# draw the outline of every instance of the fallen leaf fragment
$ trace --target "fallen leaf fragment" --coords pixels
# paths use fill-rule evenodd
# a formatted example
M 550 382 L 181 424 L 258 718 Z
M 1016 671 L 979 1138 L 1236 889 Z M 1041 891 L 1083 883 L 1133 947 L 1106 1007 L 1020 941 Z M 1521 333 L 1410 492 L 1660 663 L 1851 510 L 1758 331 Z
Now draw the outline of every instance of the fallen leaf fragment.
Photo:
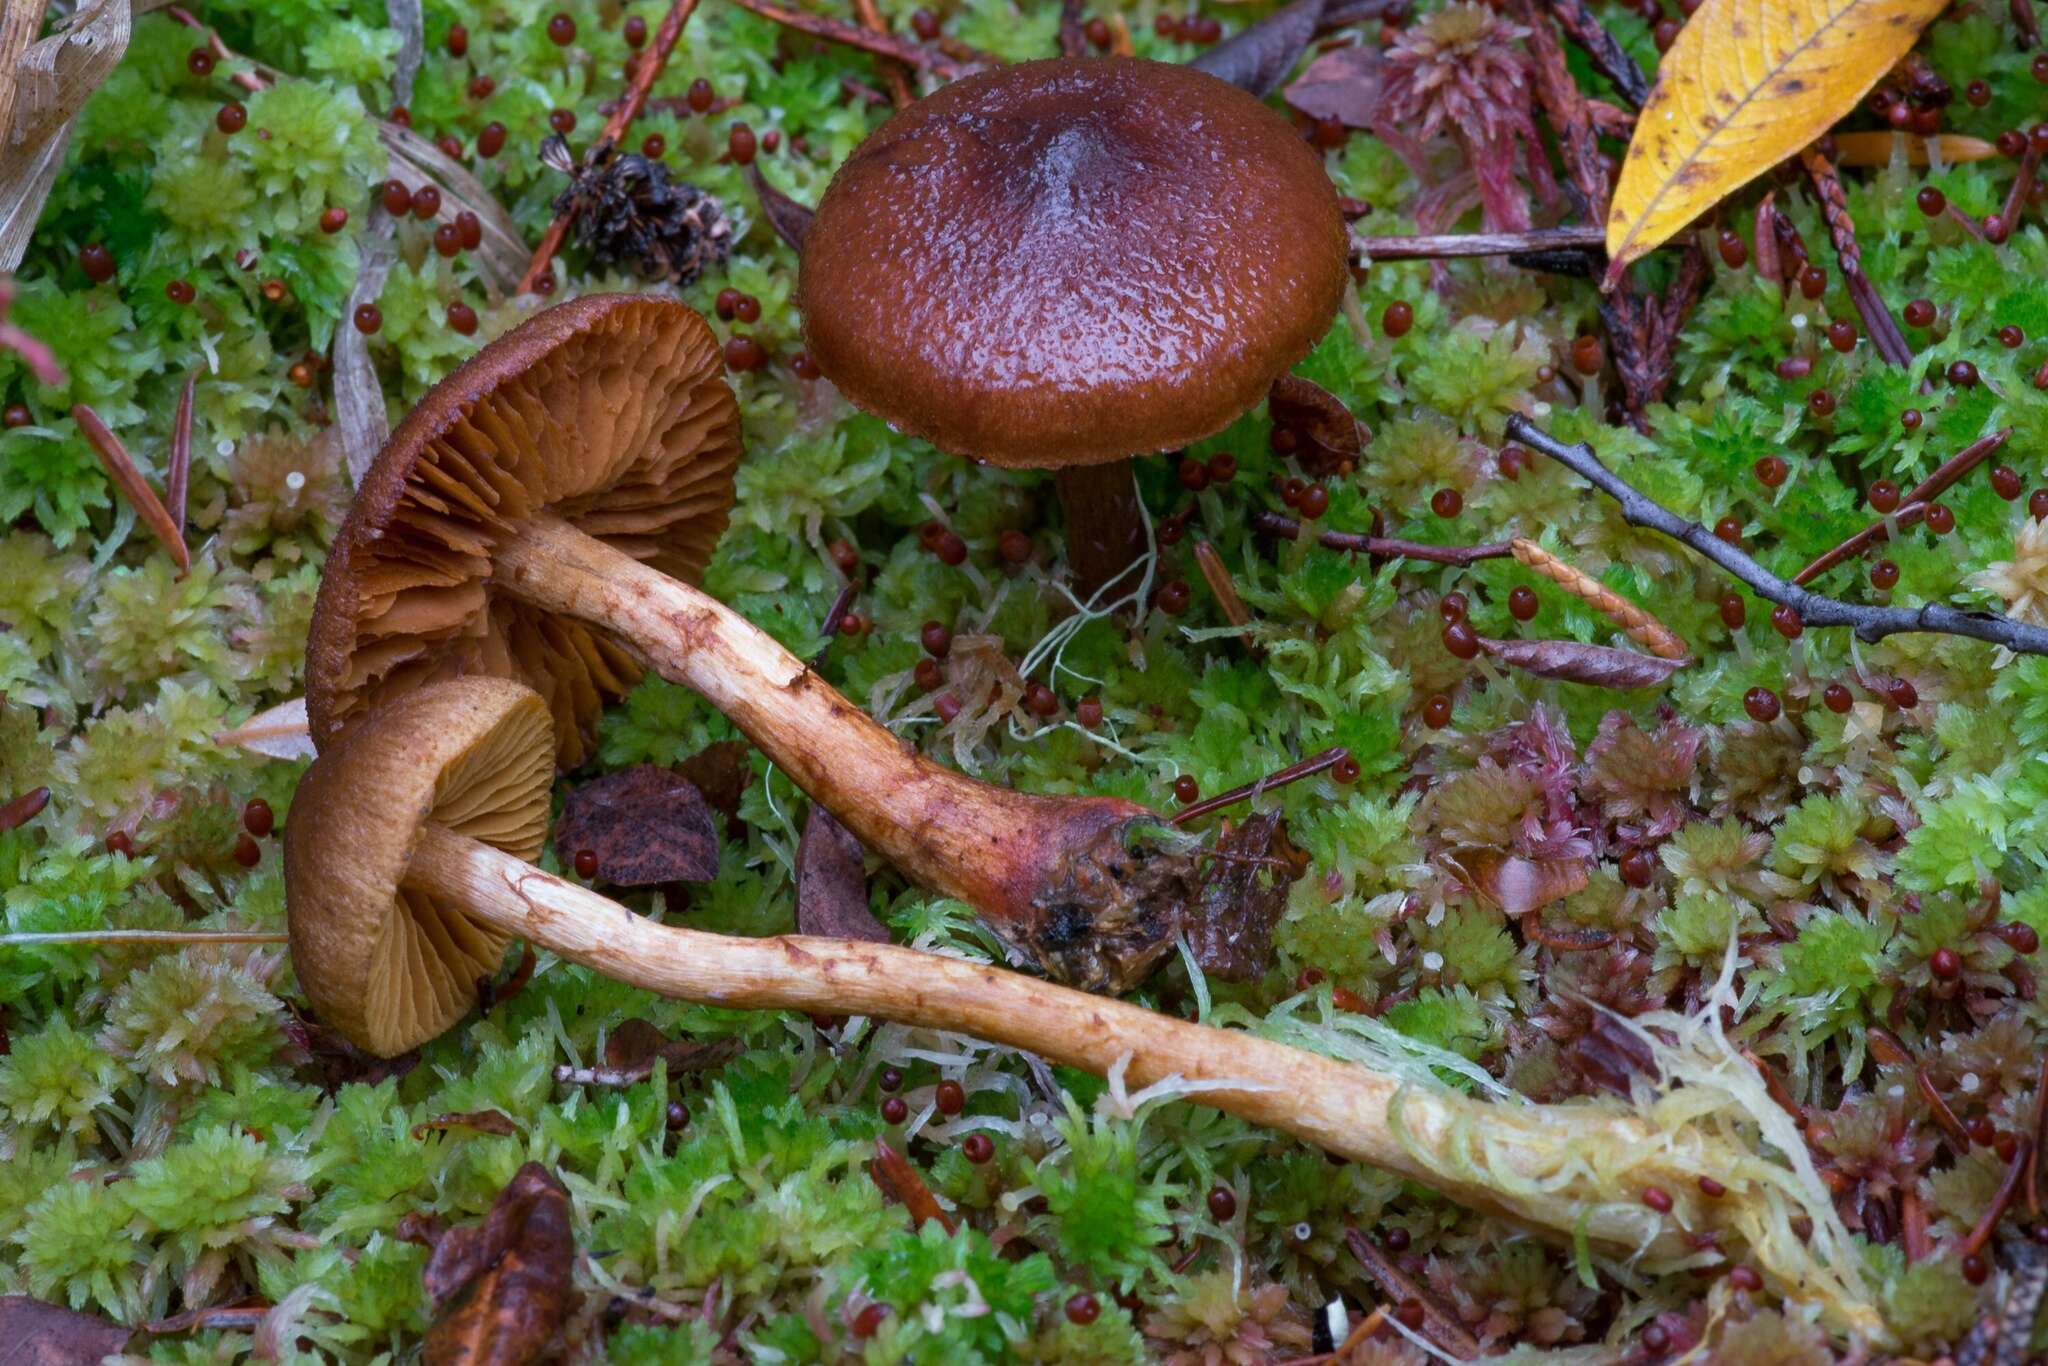
M 1276 89 L 1314 39 L 1326 7 L 1325 0 L 1295 0 L 1191 60 L 1187 65 L 1229 82 L 1262 99 Z
M 1371 435 L 1338 397 L 1313 382 L 1292 375 L 1284 375 L 1275 381 L 1269 394 L 1269 411 L 1275 426 L 1292 430 L 1300 443 L 1297 456 L 1306 469 L 1320 477 L 1337 472 L 1347 461 L 1355 464 Z
M 1384 58 L 1378 48 L 1350 45 L 1317 56 L 1283 95 L 1288 106 L 1313 119 L 1333 119 L 1352 129 L 1369 129 L 1379 114 Z
M 411 1132 L 415 1140 L 423 1139 L 428 1133 L 462 1129 L 498 1136 L 519 1136 L 521 1131 L 516 1122 L 502 1112 L 493 1109 L 470 1112 L 453 1112 L 436 1115 L 413 1126 Z
M 1953 134 L 1940 134 L 1928 139 L 1887 130 L 1835 133 L 1837 166 L 1876 167 L 1889 164 L 1896 148 L 1902 148 L 1907 165 L 1922 166 L 1930 164 L 1930 153 L 1937 154 L 1943 163 L 1951 165 L 1987 160 L 1999 155 L 1995 144 L 1978 138 Z
M 94 1315 L 81 1313 L 24 1296 L 0 1296 L 0 1366 L 97 1366 L 104 1357 L 122 1352 L 131 1337 L 131 1330 Z
M 1617 648 L 1569 640 L 1501 640 L 1479 637 L 1480 646 L 1491 658 L 1540 677 L 1610 689 L 1637 689 L 1657 686 L 1668 680 L 1687 661 L 1666 659 Z
M 743 1052 L 743 1044 L 736 1038 L 721 1038 L 705 1041 L 670 1038 L 645 1018 L 633 1017 L 628 1019 L 608 1034 L 604 1050 L 605 1062 L 613 1068 L 625 1068 L 645 1064 L 649 1066 L 657 1059 L 664 1061 L 671 1080 L 683 1074 L 715 1068 Z
M 1202 869 L 1202 878 L 1193 910 L 1184 923 L 1190 948 L 1198 965 L 1208 974 L 1230 981 L 1254 981 L 1264 974 L 1270 962 L 1272 931 L 1282 911 L 1294 868 L 1274 855 L 1274 845 L 1285 840 L 1280 811 L 1258 811 L 1218 837 Z
M 1685 25 L 1660 65 L 1659 77 L 1637 123 L 1607 220 L 1610 287 L 1627 265 L 1674 236 L 1727 195 L 1821 136 L 1842 117 L 1911 49 L 1920 31 L 1945 8 L 1948 0 L 1706 0 Z
M 515 1366 L 549 1358 L 553 1341 L 571 1309 L 574 1247 L 569 1200 L 561 1181 L 542 1165 L 529 1162 L 519 1169 L 482 1221 L 450 1229 L 436 1241 L 423 1276 L 426 1292 L 443 1308 L 424 1341 L 423 1360 L 433 1366 Z
M 718 876 L 719 836 L 709 807 L 695 785 L 670 770 L 643 764 L 578 785 L 568 796 L 555 832 L 556 848 L 566 865 L 586 850 L 595 856 L 598 879 L 615 886 L 636 887 L 677 881 L 708 882 Z
M 749 163 L 748 178 L 760 203 L 764 217 L 771 227 L 793 251 L 801 255 L 804 241 L 815 214 L 811 208 L 785 194 L 768 182 L 756 165 Z
M 904 1205 L 911 1213 L 913 1230 L 929 1220 L 937 1220 L 949 1235 L 957 1232 L 957 1222 L 941 1206 L 922 1177 L 911 1163 L 885 1141 L 877 1139 L 876 1156 L 870 1168 L 873 1178 L 886 1197 Z
M 88 405 L 78 404 L 73 407 L 72 416 L 114 484 L 173 558 L 181 576 L 189 569 L 190 557 L 180 529 L 134 463 L 125 446 Z
M 213 736 L 215 744 L 223 748 L 236 747 L 274 759 L 310 759 L 315 756 L 304 697 L 299 697 L 277 705 L 252 717 L 241 725 Z
M 796 893 L 796 921 L 800 934 L 888 943 L 890 934 L 870 912 L 863 852 L 860 842 L 821 805 L 812 804 L 797 850 Z
M 1577 859 L 1533 860 L 1486 848 L 1464 848 L 1440 854 L 1441 861 L 1482 900 L 1510 916 L 1521 916 L 1540 909 L 1583 890 L 1590 881 L 1585 861 Z

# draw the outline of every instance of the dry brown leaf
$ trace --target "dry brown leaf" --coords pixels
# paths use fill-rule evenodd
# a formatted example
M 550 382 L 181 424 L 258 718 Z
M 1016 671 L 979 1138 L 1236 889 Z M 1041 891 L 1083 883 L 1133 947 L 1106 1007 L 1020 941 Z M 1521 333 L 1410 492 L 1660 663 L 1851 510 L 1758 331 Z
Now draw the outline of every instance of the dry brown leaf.
M 1609 689 L 1639 689 L 1661 685 L 1687 661 L 1669 660 L 1621 649 L 1569 640 L 1496 640 L 1480 636 L 1479 645 L 1491 658 L 1540 677 Z
M 8 0 L 0 33 L 0 274 L 18 267 L 63 158 L 76 113 L 112 72 L 128 46 L 132 15 L 154 7 L 150 4 L 131 5 L 130 0 L 102 0 L 79 9 L 56 33 L 30 44 L 40 27 L 46 6 L 38 0 Z
M 1333 119 L 1352 129 L 1369 129 L 1379 112 L 1384 59 L 1378 48 L 1352 45 L 1332 50 L 1315 58 L 1283 95 L 1288 106 L 1314 119 Z
M 885 1197 L 903 1204 L 911 1214 L 913 1230 L 929 1220 L 937 1220 L 950 1236 L 958 1231 L 957 1222 L 940 1204 L 919 1172 L 907 1159 L 884 1140 L 876 1141 L 876 1156 L 870 1168 L 871 1174 Z
M 890 942 L 888 933 L 869 909 L 863 848 L 857 838 L 820 805 L 812 804 L 797 850 L 796 919 L 801 934 L 882 943 Z
M 272 707 L 230 730 L 214 735 L 214 743 L 222 748 L 239 747 L 268 758 L 281 759 L 312 759 L 316 752 L 311 740 L 305 700 L 298 697 Z
M 553 836 L 564 865 L 571 865 L 579 854 L 588 850 L 596 859 L 595 878 L 616 887 L 640 887 L 675 881 L 705 883 L 717 877 L 720 851 L 719 832 L 709 807 L 694 785 L 674 772 L 652 765 L 639 765 L 577 785 L 567 796 Z
M 1305 379 L 1287 373 L 1276 380 L 1269 393 L 1269 412 L 1275 426 L 1292 430 L 1300 444 L 1296 457 L 1309 472 L 1321 478 L 1340 471 L 1347 462 L 1355 465 L 1366 442 L 1370 441 L 1370 432 L 1333 393 Z
M 1439 859 L 1483 901 L 1510 916 L 1523 916 L 1581 891 L 1588 885 L 1589 875 L 1585 862 L 1578 859 L 1531 860 L 1490 848 L 1465 848 L 1444 852 Z
M 423 1278 L 428 1295 L 445 1306 L 426 1337 L 422 1358 L 430 1366 L 520 1366 L 545 1359 L 572 1305 L 571 1270 L 575 1251 L 568 1194 L 559 1180 L 541 1164 L 528 1162 L 515 1174 L 483 1221 L 448 1230 L 436 1241 Z
M 74 1311 L 23 1296 L 0 1296 L 0 1362 L 8 1366 L 96 1366 L 104 1357 L 121 1352 L 132 1336 L 131 1330 L 98 1317 Z
M 490 1135 L 517 1137 L 522 1133 L 517 1123 L 499 1110 L 481 1110 L 469 1112 L 453 1112 L 436 1115 L 414 1125 L 410 1133 L 415 1140 L 423 1139 L 428 1133 L 462 1129 Z
M 1797 152 L 1846 114 L 1910 49 L 1921 30 L 1946 7 L 1947 0 L 1705 0 L 1681 31 L 1660 65 L 1657 83 L 1637 123 L 1607 222 L 1610 285 L 1628 264 L 1671 238 L 1733 191 Z

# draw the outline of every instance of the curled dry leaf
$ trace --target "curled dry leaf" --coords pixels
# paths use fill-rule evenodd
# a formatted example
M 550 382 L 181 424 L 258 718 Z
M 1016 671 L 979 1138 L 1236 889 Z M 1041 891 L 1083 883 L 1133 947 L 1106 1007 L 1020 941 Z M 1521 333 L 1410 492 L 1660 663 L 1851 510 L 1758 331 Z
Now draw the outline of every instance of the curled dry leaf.
M 47 805 L 51 790 L 46 786 L 39 786 L 0 805 L 0 833 L 5 833 L 19 827 L 35 817 Z
M 646 1065 L 649 1071 L 656 1060 L 664 1061 L 669 1078 L 722 1066 L 743 1051 L 743 1043 L 734 1037 L 708 1040 L 672 1039 L 644 1018 L 633 1016 L 608 1033 L 604 1048 L 606 1066 L 620 1070 Z
M 571 1307 L 574 1246 L 568 1194 L 558 1178 L 539 1163 L 522 1165 L 483 1221 L 450 1229 L 435 1242 L 423 1278 L 428 1295 L 443 1307 L 425 1340 L 423 1360 L 433 1366 L 516 1366 L 545 1359 Z
M 130 1329 L 93 1315 L 78 1312 L 24 1296 L 0 1296 L 0 1351 L 0 1361 L 10 1366 L 96 1366 L 106 1357 L 123 1351 L 132 1335 Z
M 929 1220 L 937 1220 L 949 1235 L 957 1232 L 957 1222 L 940 1204 L 916 1168 L 885 1141 L 877 1139 L 876 1156 L 870 1168 L 873 1178 L 885 1197 L 904 1205 L 911 1213 L 913 1230 Z
M 1581 891 L 1589 884 L 1589 873 L 1583 859 L 1556 859 L 1534 860 L 1512 855 L 1496 849 L 1467 847 L 1444 852 L 1439 858 L 1476 896 L 1508 915 L 1521 916 L 1540 909 Z
M 1491 657 L 1507 665 L 1549 679 L 1611 689 L 1639 689 L 1661 685 L 1687 662 L 1683 660 L 1670 660 L 1606 646 L 1567 640 L 1501 640 L 1479 637 L 1480 647 Z
M 1291 375 L 1284 375 L 1275 381 L 1269 394 L 1269 409 L 1274 425 L 1292 430 L 1301 444 L 1297 457 L 1306 468 L 1319 477 L 1337 472 L 1347 461 L 1355 464 L 1371 434 L 1335 395 L 1310 381 Z
M 1379 49 L 1353 44 L 1317 56 L 1285 91 L 1284 100 L 1291 108 L 1315 120 L 1333 119 L 1352 129 L 1369 129 L 1378 115 L 1384 59 Z
M 1682 29 L 1661 63 L 1659 78 L 1638 120 L 1607 222 L 1610 287 L 1629 263 L 1668 240 L 1736 189 L 1796 153 L 1845 115 L 1906 54 L 1925 25 L 1947 7 L 1947 0 L 1706 0 Z
M 1288 885 L 1294 880 L 1292 864 L 1275 856 L 1275 844 L 1286 845 L 1281 813 L 1274 810 L 1254 813 L 1233 828 L 1224 829 L 1207 855 L 1195 903 L 1183 926 L 1196 961 L 1205 972 L 1229 981 L 1254 981 L 1264 974 L 1271 959 L 1272 931 L 1283 909 Z
M 1315 38 L 1326 7 L 1326 0 L 1295 0 L 1191 60 L 1187 65 L 1224 80 L 1262 98 L 1276 90 Z
M 821 805 L 811 805 L 797 851 L 796 892 L 796 924 L 801 934 L 889 943 L 889 933 L 870 912 L 863 850 L 858 840 Z
M 389 439 L 390 426 L 386 400 L 370 354 L 368 337 L 354 326 L 336 327 L 333 338 L 333 401 L 335 422 L 352 486 L 360 486 L 376 456 Z M 342 310 L 352 318 L 359 307 L 373 303 L 381 294 L 396 258 L 394 221 L 379 203 L 375 205 L 358 243 L 358 271 L 352 291 Z
M 181 576 L 189 569 L 190 555 L 180 528 L 135 464 L 126 447 L 89 406 L 80 403 L 71 409 L 74 420 L 99 458 L 110 479 L 171 556 Z
M 596 877 L 614 886 L 636 887 L 676 881 L 709 882 L 718 875 L 720 838 L 710 810 L 696 786 L 670 770 L 643 764 L 578 785 L 567 797 L 555 831 L 556 848 L 565 865 L 572 865 L 582 851 L 596 856 Z
M 516 1122 L 502 1112 L 493 1109 L 469 1112 L 454 1112 L 437 1115 L 414 1125 L 410 1133 L 415 1140 L 423 1139 L 428 1133 L 462 1129 L 498 1136 L 518 1136 L 522 1133 Z
M 315 756 L 304 698 L 298 697 L 273 706 L 232 729 L 214 735 L 214 744 L 224 748 L 237 747 L 273 759 L 310 759 Z
M 748 177 L 762 208 L 763 216 L 778 236 L 800 256 L 805 238 L 815 214 L 813 210 L 785 194 L 768 182 L 756 163 L 749 163 Z
M 0 273 L 12 272 L 20 263 L 64 157 L 74 119 L 81 108 L 117 66 L 129 42 L 132 12 L 152 7 L 127 0 L 101 0 L 78 7 L 60 29 L 37 42 L 46 6 L 38 0 L 16 0 L 0 9 Z

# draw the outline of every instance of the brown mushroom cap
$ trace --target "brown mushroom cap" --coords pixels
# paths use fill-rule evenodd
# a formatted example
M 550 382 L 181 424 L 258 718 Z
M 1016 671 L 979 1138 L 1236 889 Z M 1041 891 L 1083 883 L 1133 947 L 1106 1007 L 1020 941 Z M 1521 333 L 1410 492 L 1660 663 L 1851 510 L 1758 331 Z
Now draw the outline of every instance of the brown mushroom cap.
M 1038 468 L 1100 462 L 1182 445 L 1220 430 L 1264 397 L 1273 379 L 1306 354 L 1331 322 L 1347 279 L 1346 236 L 1336 194 L 1317 157 L 1280 116 L 1240 89 L 1189 67 L 1135 59 L 1051 59 L 980 72 L 945 87 L 888 121 L 849 157 L 826 190 L 805 240 L 798 291 L 809 353 L 853 403 L 946 450 L 1005 465 Z
M 422 826 L 432 821 L 527 861 L 538 858 L 545 840 L 554 767 L 555 738 L 546 706 L 533 690 L 501 678 L 471 677 L 438 683 L 395 698 L 351 727 L 307 770 L 298 788 L 283 850 L 294 969 L 317 1015 L 353 1042 L 379 1056 L 393 1056 L 437 1036 L 462 1018 L 476 998 L 477 982 L 497 972 L 509 939 L 439 896 L 402 883 Z
M 695 581 L 726 524 L 741 445 L 737 404 L 724 379 L 721 349 L 702 317 L 676 301 L 647 295 L 597 295 L 549 308 L 489 344 L 435 387 L 398 427 L 364 479 L 327 561 L 308 642 L 307 699 L 313 737 L 321 745 L 380 700 L 432 679 L 479 673 L 518 679 L 540 691 L 554 718 L 560 762 L 571 765 L 587 754 L 604 699 L 630 689 L 640 669 L 618 645 L 579 622 L 532 608 L 492 590 L 491 554 L 523 519 L 543 509 L 676 578 Z

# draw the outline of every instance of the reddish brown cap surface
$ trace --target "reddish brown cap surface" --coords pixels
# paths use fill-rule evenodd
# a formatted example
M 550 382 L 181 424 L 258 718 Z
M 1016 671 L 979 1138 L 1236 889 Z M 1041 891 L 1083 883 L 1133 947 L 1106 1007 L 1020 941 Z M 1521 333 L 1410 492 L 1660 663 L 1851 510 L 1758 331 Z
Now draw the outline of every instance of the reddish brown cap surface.
M 725 381 L 718 342 L 701 317 L 677 301 L 646 295 L 597 295 L 548 308 L 481 350 L 433 389 L 398 427 L 366 476 L 327 560 L 307 645 L 307 704 L 313 739 L 321 748 L 357 715 L 383 699 L 436 679 L 480 673 L 520 680 L 540 692 L 554 718 L 560 761 L 572 765 L 588 752 L 602 703 L 631 687 L 640 669 L 618 645 L 577 621 L 533 608 L 493 590 L 490 555 L 523 519 L 543 509 L 674 577 L 695 581 L 726 524 L 741 443 L 736 401 Z
M 889 121 L 854 152 L 826 190 L 804 244 L 799 292 L 809 352 L 852 402 L 947 450 L 1010 466 L 1042 468 L 1103 461 L 1174 447 L 1217 432 L 1263 398 L 1272 380 L 1308 352 L 1332 319 L 1347 278 L 1346 236 L 1335 193 L 1317 157 L 1277 114 L 1234 86 L 1183 66 L 1131 59 L 1053 59 L 985 71 L 950 84 Z

